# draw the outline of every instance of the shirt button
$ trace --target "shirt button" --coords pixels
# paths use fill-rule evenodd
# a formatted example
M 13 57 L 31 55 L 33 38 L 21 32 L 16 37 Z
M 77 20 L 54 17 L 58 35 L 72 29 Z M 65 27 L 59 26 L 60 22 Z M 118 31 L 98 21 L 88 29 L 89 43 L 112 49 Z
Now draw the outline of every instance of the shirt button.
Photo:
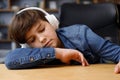
M 50 58 L 50 54 L 48 53 L 46 57 L 48 60 Z
M 50 54 L 47 54 L 48 59 L 50 56 Z
M 30 57 L 30 61 L 33 62 L 34 60 L 34 58 L 32 57 Z

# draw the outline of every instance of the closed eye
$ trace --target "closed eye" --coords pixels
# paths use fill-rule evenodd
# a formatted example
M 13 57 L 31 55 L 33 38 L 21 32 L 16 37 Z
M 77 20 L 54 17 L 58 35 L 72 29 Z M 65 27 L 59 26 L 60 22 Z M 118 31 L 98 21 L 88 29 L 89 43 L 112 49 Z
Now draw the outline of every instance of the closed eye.
M 46 27 L 42 24 L 40 24 L 37 30 L 38 30 L 39 33 L 44 32 L 45 28 Z
M 39 33 L 44 31 L 45 29 L 45 27 L 43 27 L 38 30 Z
M 35 42 L 35 38 L 33 37 L 32 37 L 28 39 L 27 42 L 28 43 L 30 44 L 31 43 Z

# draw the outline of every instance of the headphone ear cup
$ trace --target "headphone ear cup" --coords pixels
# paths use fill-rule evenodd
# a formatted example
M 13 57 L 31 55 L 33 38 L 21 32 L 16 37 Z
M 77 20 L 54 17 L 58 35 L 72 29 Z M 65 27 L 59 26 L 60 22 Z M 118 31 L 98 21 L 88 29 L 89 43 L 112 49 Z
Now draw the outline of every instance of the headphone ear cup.
M 49 23 L 56 29 L 58 28 L 59 24 L 59 22 L 55 16 L 51 14 L 52 15 L 47 15 L 45 16 Z

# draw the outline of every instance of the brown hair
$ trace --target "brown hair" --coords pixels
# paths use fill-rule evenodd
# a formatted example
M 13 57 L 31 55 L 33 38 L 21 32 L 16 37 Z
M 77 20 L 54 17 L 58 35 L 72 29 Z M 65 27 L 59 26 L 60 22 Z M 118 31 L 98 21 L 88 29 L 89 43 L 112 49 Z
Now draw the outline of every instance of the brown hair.
M 36 10 L 28 10 L 26 11 L 25 11 L 19 14 L 16 14 L 13 18 L 11 25 L 9 29 L 9 35 L 10 39 L 11 39 L 18 43 L 26 43 L 25 34 L 26 36 L 27 31 L 29 31 L 32 27 L 35 23 L 36 25 L 36 23 L 38 20 L 42 20 L 47 21 L 45 17 L 45 14 L 43 12 Z

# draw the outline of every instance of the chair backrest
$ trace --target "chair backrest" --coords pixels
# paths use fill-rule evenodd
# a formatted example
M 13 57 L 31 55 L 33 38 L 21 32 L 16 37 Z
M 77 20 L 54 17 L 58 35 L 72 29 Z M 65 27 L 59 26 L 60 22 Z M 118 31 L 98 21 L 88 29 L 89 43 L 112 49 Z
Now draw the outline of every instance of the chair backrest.
M 96 33 L 102 37 L 112 41 L 113 42 L 119 44 L 119 26 L 117 22 L 117 12 L 118 12 L 115 4 L 110 3 L 106 3 L 92 4 L 85 5 L 83 4 L 67 3 L 66 3 L 61 6 L 60 23 L 60 28 L 75 24 L 84 24 L 88 26 Z

